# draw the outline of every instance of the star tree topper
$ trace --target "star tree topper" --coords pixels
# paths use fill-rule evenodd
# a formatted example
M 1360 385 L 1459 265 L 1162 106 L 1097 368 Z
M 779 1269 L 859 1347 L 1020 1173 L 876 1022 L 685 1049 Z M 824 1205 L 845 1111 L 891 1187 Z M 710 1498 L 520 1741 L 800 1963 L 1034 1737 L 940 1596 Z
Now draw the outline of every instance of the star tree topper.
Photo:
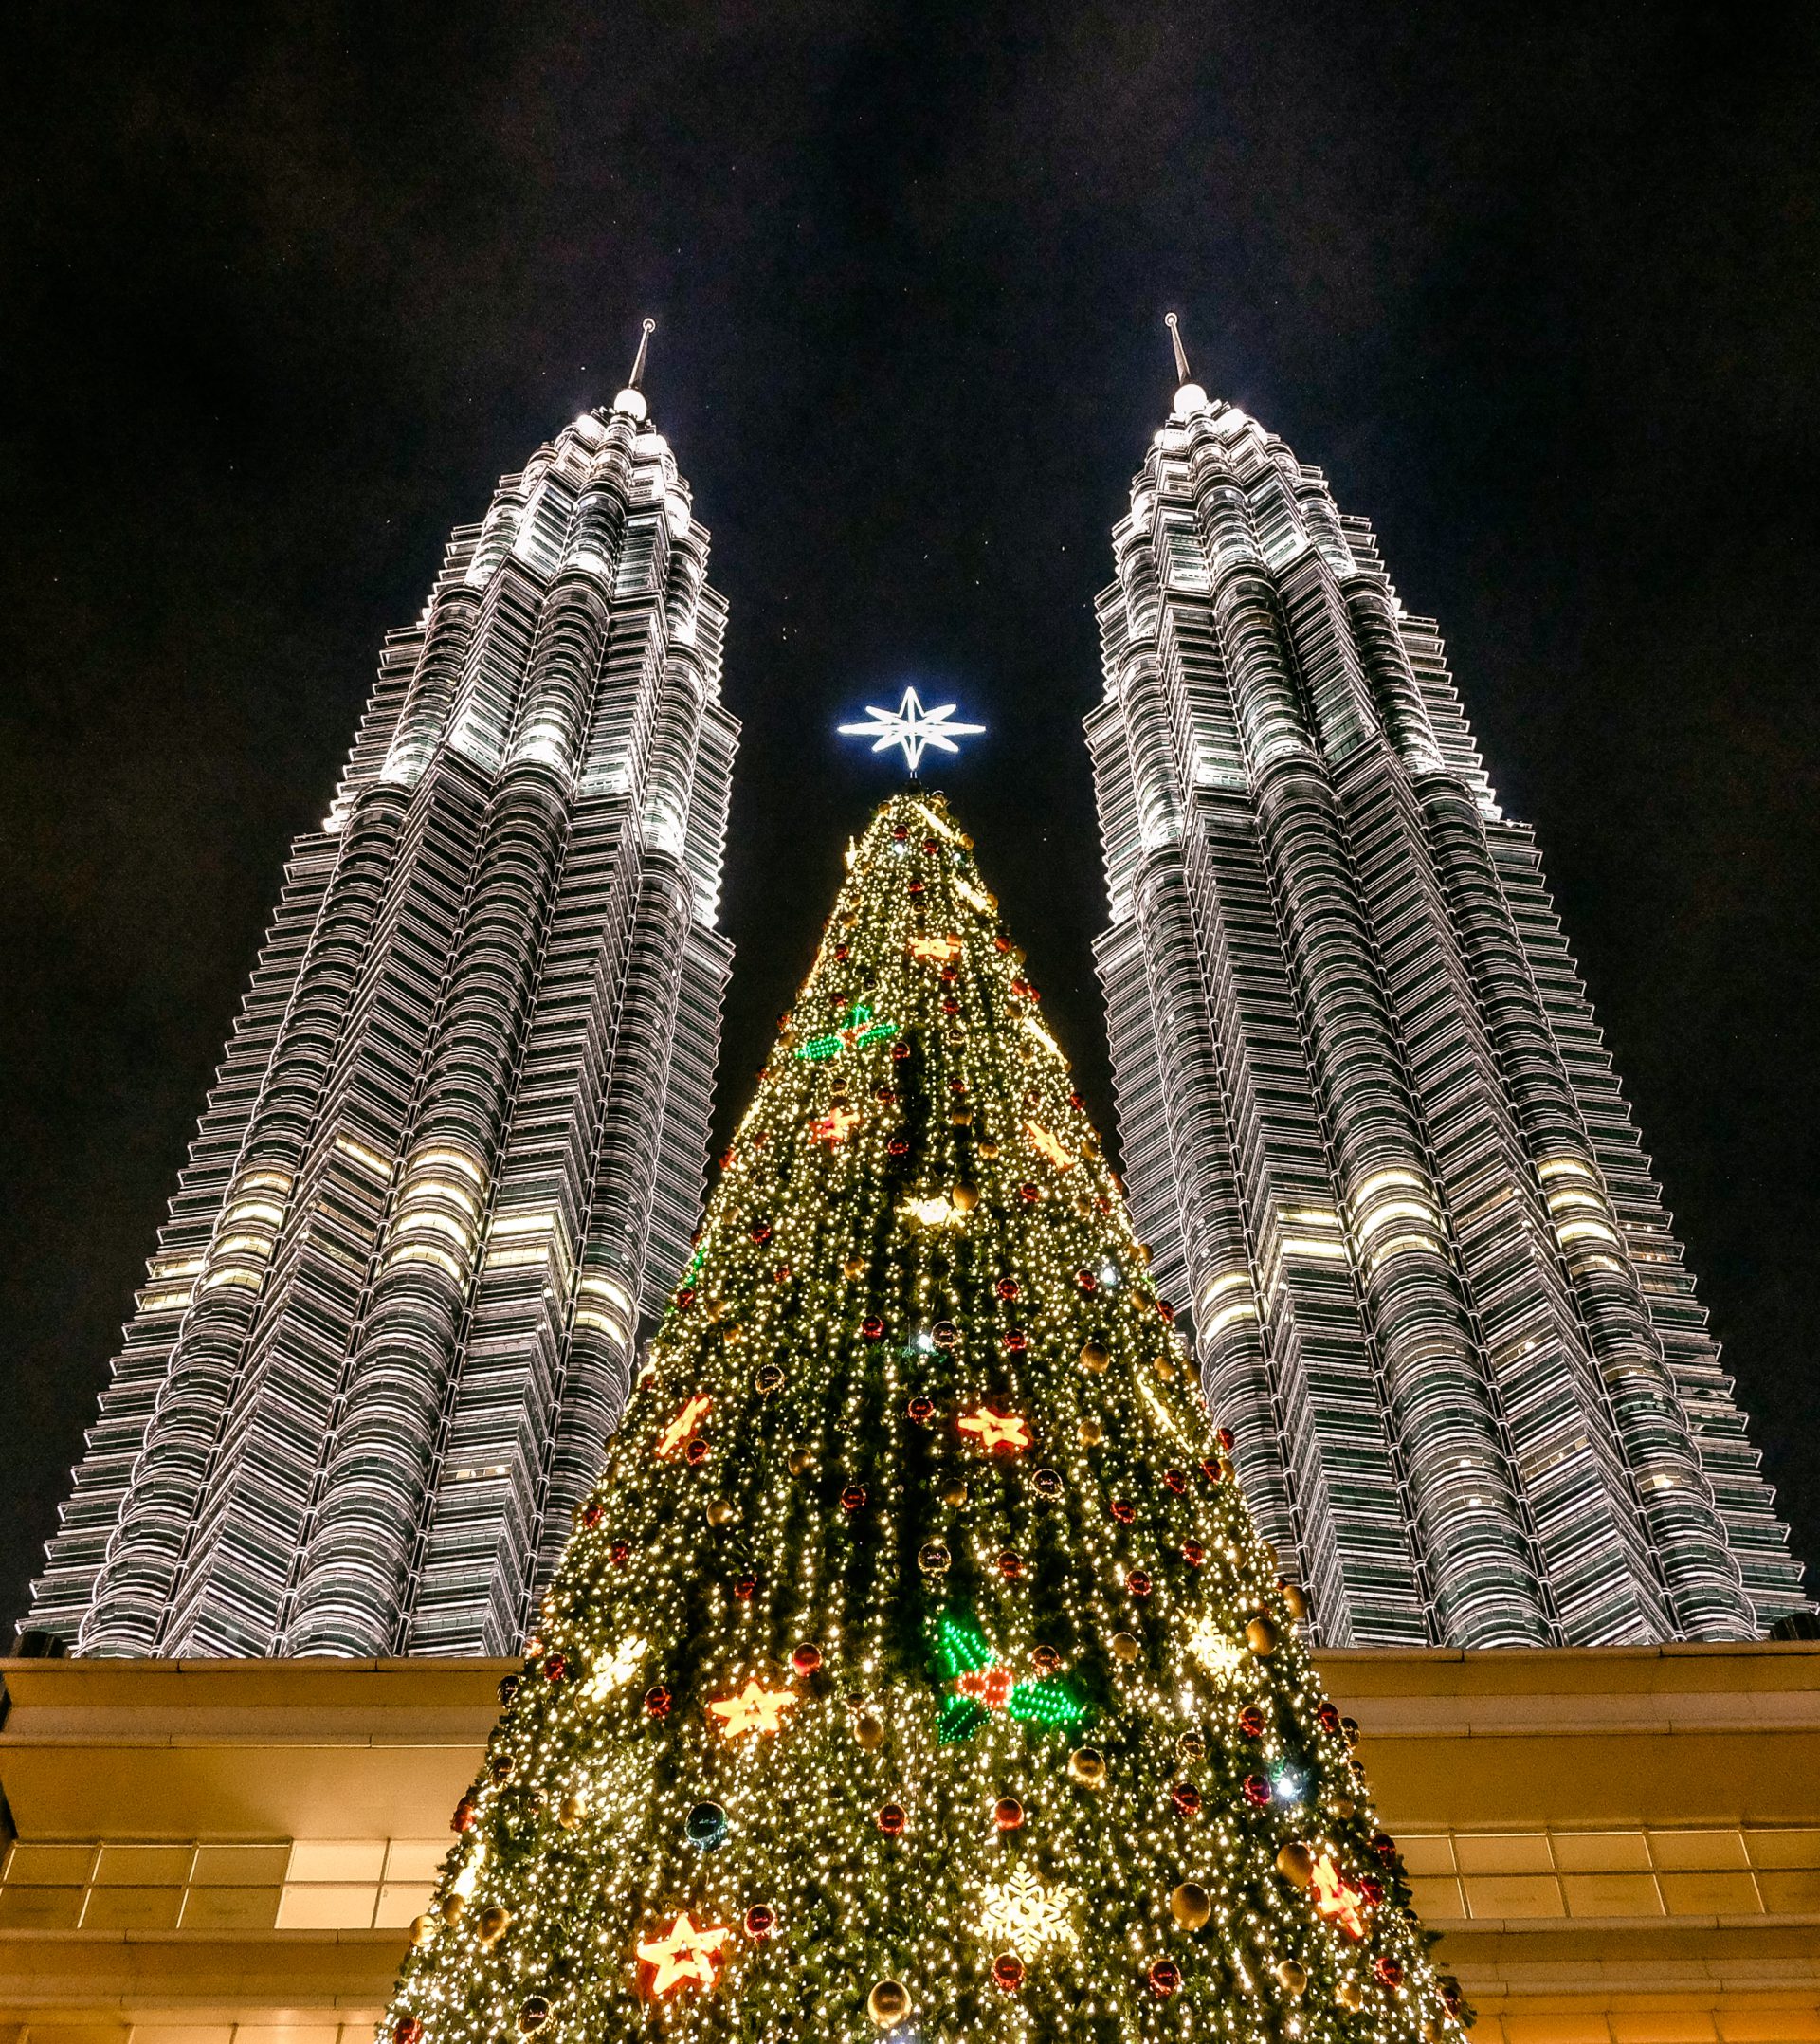
M 868 721 L 840 725 L 840 735 L 874 737 L 873 753 L 883 752 L 895 744 L 902 748 L 910 773 L 916 774 L 925 749 L 932 748 L 957 755 L 955 737 L 983 734 L 986 727 L 977 724 L 950 722 L 958 705 L 952 703 L 924 710 L 915 687 L 907 687 L 897 711 L 867 705 Z

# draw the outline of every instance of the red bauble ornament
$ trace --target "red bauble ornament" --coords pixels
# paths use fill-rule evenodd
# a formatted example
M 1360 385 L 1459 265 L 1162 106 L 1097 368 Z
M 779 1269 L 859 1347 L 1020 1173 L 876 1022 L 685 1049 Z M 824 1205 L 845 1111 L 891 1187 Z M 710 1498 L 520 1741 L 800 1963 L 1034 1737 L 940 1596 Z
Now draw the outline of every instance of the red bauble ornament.
M 1201 1792 L 1195 1784 L 1181 1779 L 1173 1785 L 1171 1793 L 1174 1805 L 1182 1816 L 1192 1817 L 1199 1815 L 1203 1802 Z
M 944 982 L 952 983 L 956 982 L 959 976 L 959 972 L 956 966 L 951 964 L 940 968 L 939 978 Z
M 1393 1837 L 1380 1830 L 1374 1833 L 1370 1842 L 1372 1851 L 1388 1868 L 1396 1858 L 1396 1849 Z
M 1201 1473 L 1210 1485 L 1217 1487 L 1223 1480 L 1221 1470 L 1216 1463 L 1209 1460 L 1199 1464 Z
M 799 1676 L 809 1676 L 820 1669 L 823 1664 L 823 1656 L 820 1649 L 812 1643 L 806 1642 L 794 1647 L 791 1657 L 792 1668 Z
M 755 1596 L 757 1586 L 757 1579 L 751 1575 L 745 1575 L 736 1579 L 734 1585 L 734 1595 L 741 1600 L 749 1600 Z
M 918 1425 L 927 1425 L 935 1418 L 936 1408 L 933 1400 L 922 1395 L 910 1399 L 906 1408 L 907 1416 Z
M 1152 1593 L 1154 1585 L 1151 1578 L 1147 1572 L 1141 1569 L 1135 1569 L 1128 1572 L 1125 1586 L 1129 1594 L 1136 1598 L 1147 1598 Z
M 940 1004 L 941 1011 L 944 1015 L 953 1016 L 959 1014 L 959 1003 L 953 999 L 944 999 Z
M 1084 1109 L 1085 1103 L 1083 1097 L 1077 1091 L 1072 1091 L 1068 1097 L 1069 1105 L 1076 1110 Z
M 1260 1776 L 1250 1775 L 1246 1778 L 1243 1784 L 1243 1792 L 1247 1801 L 1259 1808 L 1268 1807 L 1271 1793 L 1268 1782 Z
M 394 2044 L 419 2044 L 425 2034 L 425 2027 L 420 2019 L 410 2016 L 402 2016 L 393 2022 L 391 2035 Z
M 781 1286 L 791 1281 L 792 1271 L 788 1265 L 779 1265 L 774 1271 L 773 1275 L 774 1283 Z
M 1148 1970 L 1148 1983 L 1153 1993 L 1159 1998 L 1167 1998 L 1176 1991 L 1181 1982 L 1180 1968 L 1173 1962 L 1165 1959 L 1155 1962 Z
M 546 1679 L 553 1684 L 558 1684 L 564 1680 L 569 1672 L 566 1657 L 559 1653 L 554 1653 L 546 1657 L 542 1665 L 542 1671 Z
M 1028 1336 L 1021 1326 L 1013 1326 L 1006 1331 L 1002 1338 L 1002 1345 L 1010 1353 L 1020 1353 L 1028 1347 Z
M 1261 1739 L 1266 1726 L 1264 1712 L 1257 1706 L 1247 1706 L 1240 1711 L 1237 1722 L 1240 1732 L 1249 1739 Z
M 906 842 L 909 835 L 907 827 L 901 825 L 893 827 L 892 833 L 893 840 L 899 842 Z
M 894 1801 L 886 1804 L 878 1811 L 875 1821 L 880 1832 L 887 1837 L 895 1839 L 902 1835 L 907 1824 L 907 1817 L 902 1806 Z
M 1167 1323 L 1174 1323 L 1175 1316 L 1175 1309 L 1171 1303 L 1158 1299 L 1156 1303 L 1158 1313 Z
M 1358 1882 L 1359 1890 L 1366 1900 L 1374 1907 L 1382 1903 L 1385 1891 L 1383 1883 L 1376 1877 L 1368 1873 L 1361 1873 Z
M 850 947 L 845 944 L 836 946 L 832 955 L 837 961 L 845 961 L 849 956 Z
M 1340 1712 L 1331 1702 L 1324 1702 L 1320 1706 L 1317 1716 L 1321 1728 L 1330 1734 L 1338 1735 L 1341 1727 Z
M 1002 954 L 1009 954 L 1012 948 L 1011 940 L 1002 935 L 996 935 L 993 940 L 994 948 Z
M 591 1530 L 598 1526 L 604 1514 L 604 1508 L 599 1502 L 591 1500 L 582 1509 L 580 1517 L 583 1527 Z
M 860 1330 L 864 1340 L 870 1341 L 876 1341 L 883 1339 L 885 1331 L 883 1320 L 878 1316 L 867 1316 L 862 1322 Z
M 1388 1989 L 1393 1989 L 1400 1985 L 1404 1977 L 1404 1969 L 1399 1962 L 1390 1956 L 1380 1956 L 1373 1963 L 1373 1975 L 1380 1985 Z
M 755 1243 L 761 1245 L 770 1239 L 773 1232 L 771 1224 L 767 1221 L 761 1219 L 754 1222 L 750 1229 L 751 1239 Z
M 1095 1273 L 1085 1268 L 1076 1270 L 1076 1283 L 1083 1293 L 1092 1294 L 1097 1292 L 1099 1282 Z
M 923 841 L 920 849 L 924 854 L 933 855 L 938 850 L 937 840 L 930 838 Z
M 693 1467 L 699 1466 L 708 1458 L 711 1451 L 708 1442 L 703 1438 L 697 1436 L 689 1440 L 684 1450 L 684 1458 L 687 1464 Z
M 673 1700 L 670 1691 L 661 1684 L 648 1688 L 643 1699 L 645 1709 L 652 1718 L 661 1720 L 670 1712 Z
M 925 891 L 923 884 L 919 881 L 913 880 L 908 885 L 907 892 L 913 896 L 919 896 Z
M 839 1499 L 842 1509 L 849 1513 L 856 1512 L 864 1507 L 867 1499 L 867 1493 L 864 1486 L 852 1485 L 844 1488 Z
M 1015 1954 L 1006 1953 L 998 1956 L 993 1962 L 992 1972 L 994 1984 L 1002 1993 L 1014 1994 L 1020 1991 L 1026 1977 L 1026 1970 L 1023 1962 Z
M 899 1061 L 906 1060 L 912 1055 L 910 1046 L 902 1041 L 893 1045 L 891 1054 L 894 1060 Z
M 774 1910 L 767 1905 L 754 1905 L 746 1913 L 744 1919 L 744 1928 L 748 1937 L 756 1942 L 761 1942 L 769 1938 L 774 1926 L 775 1919 Z
M 693 1302 L 696 1296 L 696 1290 L 691 1287 L 683 1287 L 676 1293 L 675 1304 L 679 1309 L 686 1309 Z
M 997 1297 L 1008 1301 L 1016 1299 L 1020 1293 L 1020 1286 L 1016 1280 L 1008 1277 L 997 1280 L 994 1287 Z
M 1022 1804 L 1016 1798 L 1005 1797 L 996 1801 L 993 1814 L 996 1826 L 1001 1832 L 1010 1832 L 1021 1828 L 1025 1819 L 1025 1812 Z
M 1111 1515 L 1117 1523 L 1128 1525 L 1134 1522 L 1136 1514 L 1135 1506 L 1128 1501 L 1121 1499 L 1115 1499 L 1110 1502 L 1109 1507 Z
M 1171 1468 L 1165 1469 L 1163 1476 L 1164 1485 L 1173 1494 L 1181 1495 L 1185 1493 L 1188 1484 L 1187 1474 L 1179 1469 Z
M 1040 1675 L 1047 1677 L 1056 1673 L 1061 1665 L 1061 1655 L 1051 1645 L 1038 1645 L 1031 1652 L 1032 1665 Z
M 1019 1198 L 1026 1203 L 1034 1203 L 1040 1195 L 1038 1187 L 1032 1182 L 1026 1182 L 1019 1187 Z
M 1192 1539 L 1183 1542 L 1181 1549 L 1182 1557 L 1190 1565 L 1199 1567 L 1205 1559 L 1205 1549 L 1202 1543 Z
M 1017 1551 L 1007 1548 L 998 1555 L 998 1566 L 1003 1577 L 1009 1581 L 1016 1581 L 1022 1579 L 1027 1567 L 1023 1558 Z
M 1215 1438 L 1220 1448 L 1228 1453 L 1234 1446 L 1234 1436 L 1230 1430 L 1223 1426 L 1216 1431 Z
M 456 1805 L 451 1820 L 451 1830 L 464 1834 L 472 1829 L 477 1817 L 477 1809 L 472 1798 L 464 1796 Z

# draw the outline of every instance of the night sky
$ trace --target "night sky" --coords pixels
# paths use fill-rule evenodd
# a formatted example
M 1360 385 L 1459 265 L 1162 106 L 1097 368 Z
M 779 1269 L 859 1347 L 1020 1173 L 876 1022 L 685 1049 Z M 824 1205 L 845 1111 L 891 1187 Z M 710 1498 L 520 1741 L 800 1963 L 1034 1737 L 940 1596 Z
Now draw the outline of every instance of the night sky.
M 1109 575 L 1108 530 L 1174 385 L 1160 313 L 1178 307 L 1199 380 L 1260 416 L 1374 522 L 1408 608 L 1437 617 L 1505 808 L 1538 825 L 1553 885 L 1801 1552 L 1820 1556 L 1816 1134 L 1819 393 L 1814 10 L 1266 6 L 91 6 L 15 9 L 0 94 L 0 1355 L 8 1452 L 0 1499 L 0 1617 L 18 1612 L 274 898 L 288 838 L 322 816 L 386 630 L 416 616 L 451 524 L 480 517 L 498 475 L 622 381 L 644 313 L 659 319 L 646 387 L 713 537 L 712 577 L 732 602 L 725 695 L 742 721 L 724 919 L 737 948 L 719 1107 L 732 1118 L 811 953 L 846 840 L 891 777 L 830 727 L 912 680 L 992 730 L 944 775 L 1103 1126 L 1111 1106 L 1089 943 L 1105 915 L 1081 717 L 1100 692 L 1091 597 Z

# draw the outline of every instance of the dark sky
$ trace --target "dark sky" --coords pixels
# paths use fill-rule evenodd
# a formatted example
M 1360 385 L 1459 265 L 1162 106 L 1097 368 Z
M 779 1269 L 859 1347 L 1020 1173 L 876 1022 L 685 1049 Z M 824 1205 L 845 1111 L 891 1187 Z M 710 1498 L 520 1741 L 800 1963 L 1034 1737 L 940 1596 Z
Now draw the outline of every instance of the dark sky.
M 1804 9 L 1179 6 L 37 6 L 10 17 L 0 117 L 0 696 L 5 874 L 0 875 L 0 1362 L 9 1451 L 0 1501 L 0 1613 L 17 1612 L 273 899 L 288 837 L 322 814 L 386 629 L 415 616 L 450 524 L 479 517 L 497 475 L 621 381 L 641 314 L 660 319 L 647 387 L 714 537 L 713 577 L 733 602 L 725 692 L 744 722 L 725 900 L 737 946 L 721 1109 L 736 1108 L 810 953 L 846 837 L 885 783 L 829 735 L 838 716 L 912 679 L 956 693 L 993 735 L 946 776 L 1103 1121 L 1109 1089 L 1087 944 L 1104 914 L 1080 718 L 1100 687 L 1089 601 L 1109 572 L 1106 532 L 1173 385 L 1159 313 L 1179 307 L 1200 379 L 1265 419 L 1376 524 L 1405 602 L 1438 617 L 1505 806 L 1536 823 L 1569 928 L 1802 1551 L 1820 1555 L 1816 1133 L 1817 646 L 1816 12 Z

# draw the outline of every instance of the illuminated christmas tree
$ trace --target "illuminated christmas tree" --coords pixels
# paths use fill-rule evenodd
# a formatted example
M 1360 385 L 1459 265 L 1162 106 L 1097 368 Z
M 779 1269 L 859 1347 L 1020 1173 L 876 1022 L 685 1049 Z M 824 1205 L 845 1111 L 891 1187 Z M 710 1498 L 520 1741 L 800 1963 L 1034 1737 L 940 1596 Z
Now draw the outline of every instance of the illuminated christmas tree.
M 391 2044 L 677 2037 L 916 2039 L 1430 2038 L 1458 2035 L 1457 1996 L 1432 1970 L 1390 1840 L 1376 1830 L 1342 1722 L 1296 1635 L 1303 1602 L 1255 1533 L 1092 1128 L 1015 948 L 943 801 L 915 789 L 885 803 L 857 846 L 819 954 L 728 1153 L 700 1237 L 549 1597 L 475 1786 L 454 1814 L 458 1838 L 387 2018 Z

